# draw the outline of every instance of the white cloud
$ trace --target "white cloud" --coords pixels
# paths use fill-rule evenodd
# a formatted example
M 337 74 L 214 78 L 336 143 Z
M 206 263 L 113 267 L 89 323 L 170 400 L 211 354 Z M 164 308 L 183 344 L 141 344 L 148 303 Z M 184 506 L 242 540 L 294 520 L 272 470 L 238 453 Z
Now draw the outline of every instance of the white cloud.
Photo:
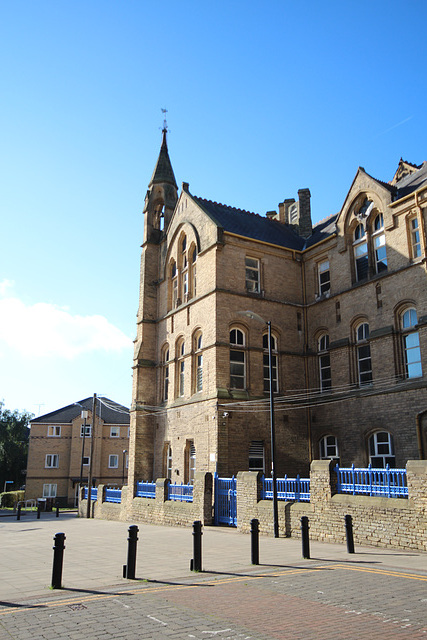
M 47 303 L 38 303 L 26 306 L 19 298 L 2 298 L 0 302 L 0 344 L 6 345 L 24 355 L 31 357 L 59 357 L 71 359 L 82 354 L 96 351 L 119 352 L 125 349 L 131 348 L 132 340 L 119 329 L 110 323 L 105 317 L 98 315 L 87 316 L 73 315 L 66 309 Z M 0 284 L 0 292 L 7 289 L 10 285 L 10 281 L 4 280 Z
M 0 283 L 0 296 L 4 296 L 6 294 L 7 290 L 13 287 L 15 283 L 11 280 L 7 279 L 3 279 Z

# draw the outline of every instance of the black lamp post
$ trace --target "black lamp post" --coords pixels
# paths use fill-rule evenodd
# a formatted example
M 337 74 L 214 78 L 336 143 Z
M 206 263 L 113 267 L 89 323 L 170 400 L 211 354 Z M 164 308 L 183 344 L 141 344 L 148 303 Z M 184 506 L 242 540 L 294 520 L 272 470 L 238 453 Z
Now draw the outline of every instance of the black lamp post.
M 240 314 L 260 322 L 267 325 L 268 329 L 268 344 L 269 366 L 269 385 L 270 407 L 270 421 L 271 443 L 271 469 L 273 496 L 273 519 L 274 537 L 278 539 L 279 535 L 278 510 L 277 491 L 276 468 L 276 456 L 275 433 L 274 404 L 273 373 L 272 356 L 271 325 L 271 321 L 266 321 L 260 316 L 254 312 L 247 310 L 249 311 L 239 312 Z
M 83 430 L 82 442 L 81 457 L 80 479 L 79 484 L 79 498 L 80 496 L 81 489 L 83 482 L 83 477 L 84 455 L 85 446 L 86 432 L 86 422 L 88 415 L 88 411 L 86 410 L 82 410 L 81 413 L 81 417 L 83 420 L 83 426 L 82 424 Z

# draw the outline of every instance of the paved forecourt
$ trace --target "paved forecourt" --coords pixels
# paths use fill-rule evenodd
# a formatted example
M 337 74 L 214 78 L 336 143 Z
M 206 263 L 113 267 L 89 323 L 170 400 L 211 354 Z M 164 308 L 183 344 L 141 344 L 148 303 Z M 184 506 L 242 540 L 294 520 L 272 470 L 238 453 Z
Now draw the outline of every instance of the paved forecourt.
M 356 554 L 348 555 L 344 546 L 310 542 L 311 560 L 302 560 L 300 540 L 260 538 L 260 567 L 250 565 L 250 536 L 238 534 L 235 530 L 209 527 L 203 533 L 203 573 L 195 574 L 188 571 L 192 552 L 192 529 L 139 524 L 136 582 L 122 579 L 122 566 L 126 560 L 128 523 L 78 519 L 74 516 L 43 514 L 41 519 L 26 515 L 18 522 L 12 518 L 0 518 L 1 551 L 0 556 L 0 639 L 47 638 L 141 639 L 150 638 L 251 638 L 259 640 L 277 638 L 301 639 L 370 638 L 410 639 L 427 638 L 427 553 L 356 547 Z M 53 536 L 58 531 L 66 534 L 62 590 L 49 591 L 52 570 Z

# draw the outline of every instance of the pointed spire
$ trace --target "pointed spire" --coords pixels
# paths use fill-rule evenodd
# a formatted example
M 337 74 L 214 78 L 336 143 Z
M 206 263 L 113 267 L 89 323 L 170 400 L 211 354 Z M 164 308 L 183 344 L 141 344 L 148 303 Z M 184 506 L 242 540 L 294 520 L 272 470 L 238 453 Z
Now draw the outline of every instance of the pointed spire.
M 167 141 L 167 126 L 165 121 L 162 131 L 162 143 L 158 159 L 148 187 L 150 189 L 153 184 L 164 183 L 168 183 L 177 188 L 177 186 L 174 174 L 168 152 Z

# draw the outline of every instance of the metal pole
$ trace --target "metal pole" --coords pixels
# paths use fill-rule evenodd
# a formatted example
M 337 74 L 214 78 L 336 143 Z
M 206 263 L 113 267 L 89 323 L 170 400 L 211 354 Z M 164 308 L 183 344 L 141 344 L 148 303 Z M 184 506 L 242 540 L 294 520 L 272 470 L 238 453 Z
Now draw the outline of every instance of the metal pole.
M 355 553 L 354 548 L 353 526 L 352 521 L 352 516 L 350 515 L 346 515 L 345 517 L 346 539 L 347 545 L 347 549 L 348 553 Z
M 310 559 L 309 538 L 309 520 L 307 516 L 303 516 L 301 519 L 301 525 L 302 547 L 302 555 L 304 559 Z
M 65 547 L 65 533 L 57 533 L 54 537 L 54 554 L 52 576 L 52 581 L 51 585 L 52 589 L 61 589 L 63 560 L 63 555 Z
M 268 342 L 269 364 L 269 380 L 270 402 L 270 417 L 271 439 L 271 470 L 273 490 L 273 519 L 274 537 L 278 539 L 279 535 L 278 510 L 277 491 L 276 464 L 275 430 L 274 411 L 274 401 L 273 376 L 272 355 L 271 332 L 271 321 L 267 321 L 268 331 Z
M 193 521 L 193 559 L 191 565 L 191 570 L 202 572 L 202 525 L 201 521 Z
M 90 442 L 90 458 L 89 462 L 88 485 L 87 508 L 86 517 L 89 519 L 91 516 L 91 491 L 92 479 L 93 463 L 94 441 L 95 430 L 96 408 L 96 392 L 93 396 L 92 411 L 92 424 Z
M 128 579 L 135 579 L 136 561 L 137 546 L 138 536 L 138 527 L 135 525 L 131 525 L 128 530 L 129 535 L 128 538 L 128 553 L 127 558 L 126 573 L 125 577 Z
M 17 521 L 20 521 L 21 515 L 21 505 L 22 504 L 18 503 L 17 508 Z
M 258 519 L 251 519 L 251 563 L 254 565 L 259 565 L 259 523 Z

